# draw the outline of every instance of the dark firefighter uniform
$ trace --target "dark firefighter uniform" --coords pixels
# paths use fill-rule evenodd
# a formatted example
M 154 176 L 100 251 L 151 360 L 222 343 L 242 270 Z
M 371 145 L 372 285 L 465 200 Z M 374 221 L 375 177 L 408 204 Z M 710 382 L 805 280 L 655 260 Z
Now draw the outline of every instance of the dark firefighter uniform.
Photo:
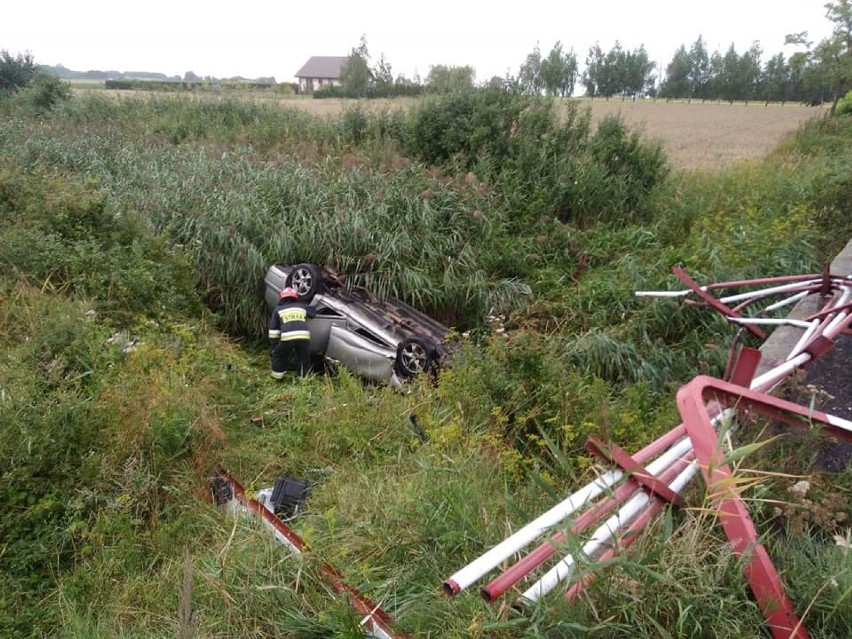
M 282 296 L 270 318 L 268 335 L 270 342 L 271 364 L 271 374 L 274 379 L 281 379 L 285 376 L 287 361 L 294 352 L 298 362 L 298 370 L 301 377 L 308 373 L 310 365 L 310 334 L 306 320 L 315 316 L 315 310 L 291 297 L 283 297 L 283 291 Z

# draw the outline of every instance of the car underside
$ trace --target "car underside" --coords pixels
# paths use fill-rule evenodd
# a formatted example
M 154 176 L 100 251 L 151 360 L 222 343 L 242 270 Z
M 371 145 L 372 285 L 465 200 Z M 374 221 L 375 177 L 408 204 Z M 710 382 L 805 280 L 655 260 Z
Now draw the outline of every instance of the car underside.
M 370 380 L 392 382 L 435 370 L 443 364 L 448 353 L 446 342 L 450 329 L 404 302 L 391 298 L 380 299 L 363 287 L 329 268 L 304 263 L 295 265 L 273 264 L 265 276 L 267 305 L 272 309 L 277 304 L 279 292 L 287 285 L 295 290 L 299 300 L 312 306 L 316 316 L 308 321 L 311 337 L 311 351 L 329 362 L 343 365 L 358 375 Z

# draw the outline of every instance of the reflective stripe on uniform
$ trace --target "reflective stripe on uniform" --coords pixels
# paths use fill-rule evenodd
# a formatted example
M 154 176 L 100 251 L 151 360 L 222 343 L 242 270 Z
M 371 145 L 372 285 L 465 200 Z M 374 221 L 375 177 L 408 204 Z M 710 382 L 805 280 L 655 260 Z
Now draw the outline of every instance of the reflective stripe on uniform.
M 280 338 L 281 341 L 287 341 L 305 339 L 310 339 L 310 334 L 308 330 L 298 330 L 294 331 L 290 331 L 281 333 Z
M 280 335 L 280 330 L 269 330 L 268 334 L 268 338 L 271 339 L 279 339 Z
M 286 373 L 284 372 L 278 372 L 272 371 L 270 376 L 274 379 L 278 380 L 279 379 L 283 379 Z
M 279 311 L 278 314 L 283 323 L 298 321 L 302 322 L 306 320 L 307 316 L 306 311 L 302 308 L 286 308 Z

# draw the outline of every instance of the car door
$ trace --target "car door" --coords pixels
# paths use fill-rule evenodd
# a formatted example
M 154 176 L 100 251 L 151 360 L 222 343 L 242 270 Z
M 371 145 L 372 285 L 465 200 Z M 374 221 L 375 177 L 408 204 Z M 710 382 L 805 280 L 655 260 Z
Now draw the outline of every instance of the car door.
M 348 319 L 341 311 L 334 308 L 326 302 L 325 297 L 317 294 L 311 304 L 316 315 L 308 321 L 308 324 L 311 336 L 311 352 L 325 354 L 329 344 L 332 327 L 337 326 L 345 329 Z
M 395 351 L 380 343 L 366 331 L 351 323 L 347 327 L 332 325 L 330 329 L 328 343 L 326 350 L 326 358 L 330 360 L 344 365 L 356 374 L 375 381 L 387 381 L 391 379 L 396 355 Z

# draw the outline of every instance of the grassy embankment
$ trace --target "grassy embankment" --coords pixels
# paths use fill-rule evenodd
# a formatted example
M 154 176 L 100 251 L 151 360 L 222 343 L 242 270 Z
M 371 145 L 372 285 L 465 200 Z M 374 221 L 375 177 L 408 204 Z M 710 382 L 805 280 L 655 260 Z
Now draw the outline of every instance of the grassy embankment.
M 661 149 L 611 118 L 596 128 L 581 109 L 558 123 L 548 104 L 481 95 L 424 103 L 409 111 L 372 113 L 355 107 L 331 119 L 266 105 L 157 98 L 116 101 L 94 95 L 75 98 L 49 117 L 32 118 L 14 100 L 3 108 L 0 129 L 0 349 L 0 453 L 3 466 L 0 567 L 8 584 L 0 597 L 0 630 L 10 636 L 358 636 L 356 615 L 329 593 L 311 560 L 288 557 L 252 522 L 225 519 L 209 505 L 208 478 L 220 462 L 255 489 L 286 473 L 315 482 L 310 508 L 296 526 L 319 555 L 386 608 L 412 635 L 513 637 L 593 633 L 595 637 L 762 636 L 763 620 L 695 489 L 688 505 L 601 574 L 587 598 L 570 607 L 554 595 L 525 617 L 483 603 L 473 591 L 449 602 L 439 591 L 442 579 L 593 475 L 584 438 L 598 432 L 632 451 L 677 423 L 673 391 L 697 372 L 721 373 L 731 329 L 717 317 L 672 303 L 639 301 L 632 291 L 675 286 L 669 270 L 676 262 L 700 279 L 726 279 L 814 270 L 850 237 L 850 122 L 812 122 L 766 162 L 742 165 L 716 174 L 670 172 Z M 403 394 L 340 375 L 275 385 L 267 377 L 261 278 L 270 261 L 332 262 L 345 271 L 369 267 L 373 289 L 399 295 L 467 333 L 466 348 L 436 385 L 414 384 Z M 807 501 L 787 491 L 808 468 L 805 456 L 775 445 L 755 465 L 774 472 L 748 489 L 754 513 L 813 637 L 851 635 L 852 555 L 831 540 L 849 528 L 849 475 L 813 478 Z M 413 414 L 430 438 L 421 445 L 408 426 Z M 505 332 L 484 319 L 500 314 Z

